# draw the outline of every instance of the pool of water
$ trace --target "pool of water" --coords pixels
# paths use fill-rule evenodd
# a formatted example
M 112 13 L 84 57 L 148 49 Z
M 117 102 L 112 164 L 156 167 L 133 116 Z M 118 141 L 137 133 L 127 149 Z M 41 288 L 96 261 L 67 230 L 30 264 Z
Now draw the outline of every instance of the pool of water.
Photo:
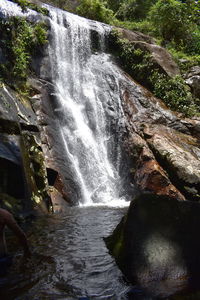
M 7 277 L 5 278 L 0 278 L 0 300 L 55 300 L 59 299 L 68 300 L 147 300 L 162 299 L 183 300 L 200 299 L 200 293 L 192 295 L 187 289 L 188 278 L 183 278 L 169 281 L 153 282 L 148 282 L 141 288 L 137 286 L 132 286 L 126 282 L 114 259 L 109 254 L 105 244 L 103 238 L 109 236 L 126 212 L 128 208 L 98 207 L 69 207 L 62 213 L 38 219 L 28 232 L 28 238 L 31 245 L 33 255 L 30 260 L 24 262 L 21 251 L 16 253 L 15 248 L 18 249 L 17 245 L 11 243 L 10 252 L 15 253 L 14 262 Z
M 127 210 L 127 208 L 95 207 L 71 207 L 63 214 L 57 214 L 44 219 L 40 219 L 33 227 L 29 235 L 29 240 L 32 246 L 33 255 L 30 261 L 24 263 L 19 254 L 15 259 L 15 263 L 10 271 L 9 278 L 5 279 L 4 286 L 1 282 L 1 293 L 5 299 L 15 299 L 19 300 L 26 299 L 93 299 L 97 300 L 104 299 L 127 299 L 127 293 L 130 288 L 125 282 L 122 274 L 116 265 L 114 260 L 109 254 L 103 239 L 111 233 Z

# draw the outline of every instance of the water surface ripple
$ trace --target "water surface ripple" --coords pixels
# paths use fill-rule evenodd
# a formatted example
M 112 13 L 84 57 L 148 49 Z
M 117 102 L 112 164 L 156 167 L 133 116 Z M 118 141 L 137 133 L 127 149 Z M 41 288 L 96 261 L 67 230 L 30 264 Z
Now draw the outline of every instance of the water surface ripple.
M 56 215 L 51 217 L 46 220 L 41 219 L 35 226 L 30 234 L 29 239 L 32 244 L 34 254 L 30 261 L 19 268 L 18 262 L 10 275 L 9 283 L 4 290 L 4 299 L 15 299 L 19 300 L 30 299 L 63 299 L 72 300 L 85 298 L 86 299 L 94 300 L 107 299 L 119 300 L 127 299 L 126 295 L 129 288 L 123 279 L 123 275 L 118 268 L 114 260 L 109 254 L 104 242 L 103 237 L 109 236 L 124 214 L 127 208 L 93 207 L 72 207 L 63 215 Z

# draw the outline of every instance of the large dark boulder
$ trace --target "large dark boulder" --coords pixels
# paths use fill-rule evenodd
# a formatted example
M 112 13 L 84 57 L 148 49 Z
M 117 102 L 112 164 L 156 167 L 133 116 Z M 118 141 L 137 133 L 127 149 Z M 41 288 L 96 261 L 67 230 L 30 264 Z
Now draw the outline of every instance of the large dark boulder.
M 179 285 L 181 281 L 184 288 L 195 280 L 199 278 L 200 272 L 200 241 L 198 236 L 200 225 L 200 203 L 185 201 L 178 201 L 169 197 L 150 194 L 144 194 L 135 199 L 131 204 L 127 214 L 110 237 L 106 239 L 107 245 L 127 279 L 133 283 L 145 288 L 147 292 L 150 287 L 152 294 L 160 293 L 163 286 L 167 291 L 167 284 L 172 284 L 168 288 L 169 293 L 175 292 L 172 287 L 174 282 L 180 280 Z

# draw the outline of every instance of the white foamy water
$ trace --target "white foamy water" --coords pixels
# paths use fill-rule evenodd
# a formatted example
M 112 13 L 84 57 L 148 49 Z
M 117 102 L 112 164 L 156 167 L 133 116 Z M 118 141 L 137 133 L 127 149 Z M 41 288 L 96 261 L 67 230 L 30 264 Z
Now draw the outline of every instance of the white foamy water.
M 10 1 L 6 0 L 0 0 L 0 16 L 6 17 L 13 16 L 20 16 L 27 17 L 31 15 L 37 15 L 37 12 L 34 11 L 29 9 L 24 13 L 22 11 L 21 7 L 18 5 Z
M 59 114 L 61 134 L 67 157 L 70 161 L 71 168 L 79 184 L 82 195 L 80 201 L 83 205 L 109 205 L 114 206 L 119 202 L 124 206 L 125 200 L 119 196 L 120 177 L 119 170 L 121 153 L 119 143 L 112 144 L 113 134 L 109 122 L 113 121 L 107 113 L 109 104 L 114 111 L 119 113 L 118 118 L 123 114 L 120 101 L 118 81 L 114 77 L 119 76 L 110 60 L 109 56 L 100 52 L 105 46 L 105 36 L 111 28 L 104 24 L 86 19 L 57 9 L 52 8 L 50 11 L 51 25 L 51 42 L 49 46 L 49 53 L 51 65 L 51 77 L 56 89 L 55 93 L 59 108 L 55 108 Z M 96 33 L 96 42 L 99 48 L 97 53 L 92 50 L 94 41 L 91 38 L 92 31 Z M 111 83 L 114 84 L 113 88 L 110 87 Z
M 60 154 L 68 161 L 69 168 L 74 180 L 79 187 L 79 202 L 83 205 L 91 205 L 126 206 L 127 202 L 121 194 L 121 190 L 123 185 L 120 175 L 121 155 L 121 150 L 119 138 L 120 132 L 116 133 L 120 128 L 123 117 L 123 112 L 120 99 L 120 91 L 118 79 L 121 76 L 107 54 L 103 53 L 105 49 L 105 39 L 110 30 L 109 26 L 104 24 L 86 19 L 46 5 L 50 13 L 50 34 L 51 36 L 48 49 L 51 74 L 48 75 L 55 88 L 54 95 L 57 104 L 54 113 L 59 123 L 59 132 L 64 148 L 64 153 Z M 24 14 L 19 6 L 7 0 L 0 0 L 0 14 L 5 17 L 13 16 L 14 15 L 27 17 L 37 15 L 36 12 L 29 10 Z

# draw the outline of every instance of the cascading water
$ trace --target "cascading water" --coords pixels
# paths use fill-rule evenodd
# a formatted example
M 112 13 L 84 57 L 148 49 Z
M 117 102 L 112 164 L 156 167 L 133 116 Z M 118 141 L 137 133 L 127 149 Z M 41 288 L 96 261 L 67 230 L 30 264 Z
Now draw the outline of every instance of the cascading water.
M 51 74 L 48 74 L 48 80 L 54 85 L 54 91 L 52 95 L 56 104 L 52 105 L 59 129 L 59 134 L 62 141 L 62 156 L 65 161 L 65 168 L 70 170 L 71 181 L 75 182 L 78 196 L 78 202 L 84 205 L 88 205 L 104 203 L 114 205 L 118 202 L 126 202 L 122 192 L 123 188 L 123 182 L 120 176 L 121 160 L 120 131 L 123 126 L 123 111 L 121 107 L 118 79 L 120 73 L 110 60 L 110 57 L 102 51 L 105 47 L 105 38 L 110 30 L 109 26 L 104 24 L 86 19 L 46 5 L 50 13 L 50 34 L 51 36 L 48 47 L 48 51 Z M 13 15 L 23 15 L 19 6 L 6 0 L 1 0 L 1 12 L 4 16 Z M 29 9 L 24 16 L 32 18 L 38 15 Z
M 103 53 L 105 35 L 111 29 L 104 24 L 82 18 L 57 9 L 52 8 L 50 11 L 51 21 L 51 41 L 49 47 L 49 54 L 51 65 L 51 80 L 55 87 L 55 91 L 54 95 L 57 99 L 57 107 L 53 110 L 59 119 L 61 136 L 62 137 L 67 159 L 74 176 L 78 182 L 81 192 L 80 203 L 87 205 L 94 203 L 109 203 L 119 199 L 120 174 L 119 176 L 121 152 L 120 145 L 115 141 L 114 137 L 115 133 L 111 128 L 111 122 L 115 121 L 115 126 L 120 126 L 119 122 L 122 121 L 122 111 L 120 102 L 119 91 L 116 78 L 119 76 L 109 60 L 109 56 Z M 99 48 L 97 53 L 93 53 L 93 42 L 91 39 L 92 32 L 96 33 L 96 43 Z M 111 81 L 115 81 L 111 88 Z M 115 119 L 110 116 L 115 115 Z
M 54 121 L 50 117 L 49 126 L 56 125 L 51 133 L 57 134 L 57 139 L 58 147 L 54 147 L 55 160 L 59 160 L 60 166 L 63 162 L 62 172 L 69 168 L 71 170 L 63 176 L 75 182 L 80 206 L 68 207 L 64 213 L 52 216 L 44 220 L 38 220 L 39 224 L 33 225 L 29 241 L 33 248 L 33 254 L 29 263 L 25 265 L 23 271 L 17 258 L 12 272 L 0 287 L 0 293 L 4 299 L 61 299 L 76 300 L 81 299 L 100 300 L 106 300 L 110 299 L 123 300 L 127 299 L 128 286 L 122 279 L 122 274 L 109 254 L 102 237 L 108 236 L 125 213 L 127 208 L 117 206 L 127 206 L 128 202 L 123 195 L 123 181 L 120 176 L 123 169 L 120 141 L 120 136 L 124 132 L 123 111 L 121 106 L 119 84 L 120 73 L 107 54 L 103 53 L 105 46 L 105 37 L 110 29 L 107 25 L 85 19 L 51 7 L 47 6 L 50 12 L 49 20 L 50 28 L 48 51 L 48 66 L 50 70 L 45 70 L 41 81 L 49 80 L 51 88 L 50 103 L 46 103 L 53 114 Z M 0 14 L 6 17 L 12 15 L 23 15 L 19 7 L 13 3 L 6 0 L 0 0 Z M 36 20 L 41 17 L 29 10 L 25 16 L 32 20 Z M 96 203 L 105 205 L 101 208 Z

